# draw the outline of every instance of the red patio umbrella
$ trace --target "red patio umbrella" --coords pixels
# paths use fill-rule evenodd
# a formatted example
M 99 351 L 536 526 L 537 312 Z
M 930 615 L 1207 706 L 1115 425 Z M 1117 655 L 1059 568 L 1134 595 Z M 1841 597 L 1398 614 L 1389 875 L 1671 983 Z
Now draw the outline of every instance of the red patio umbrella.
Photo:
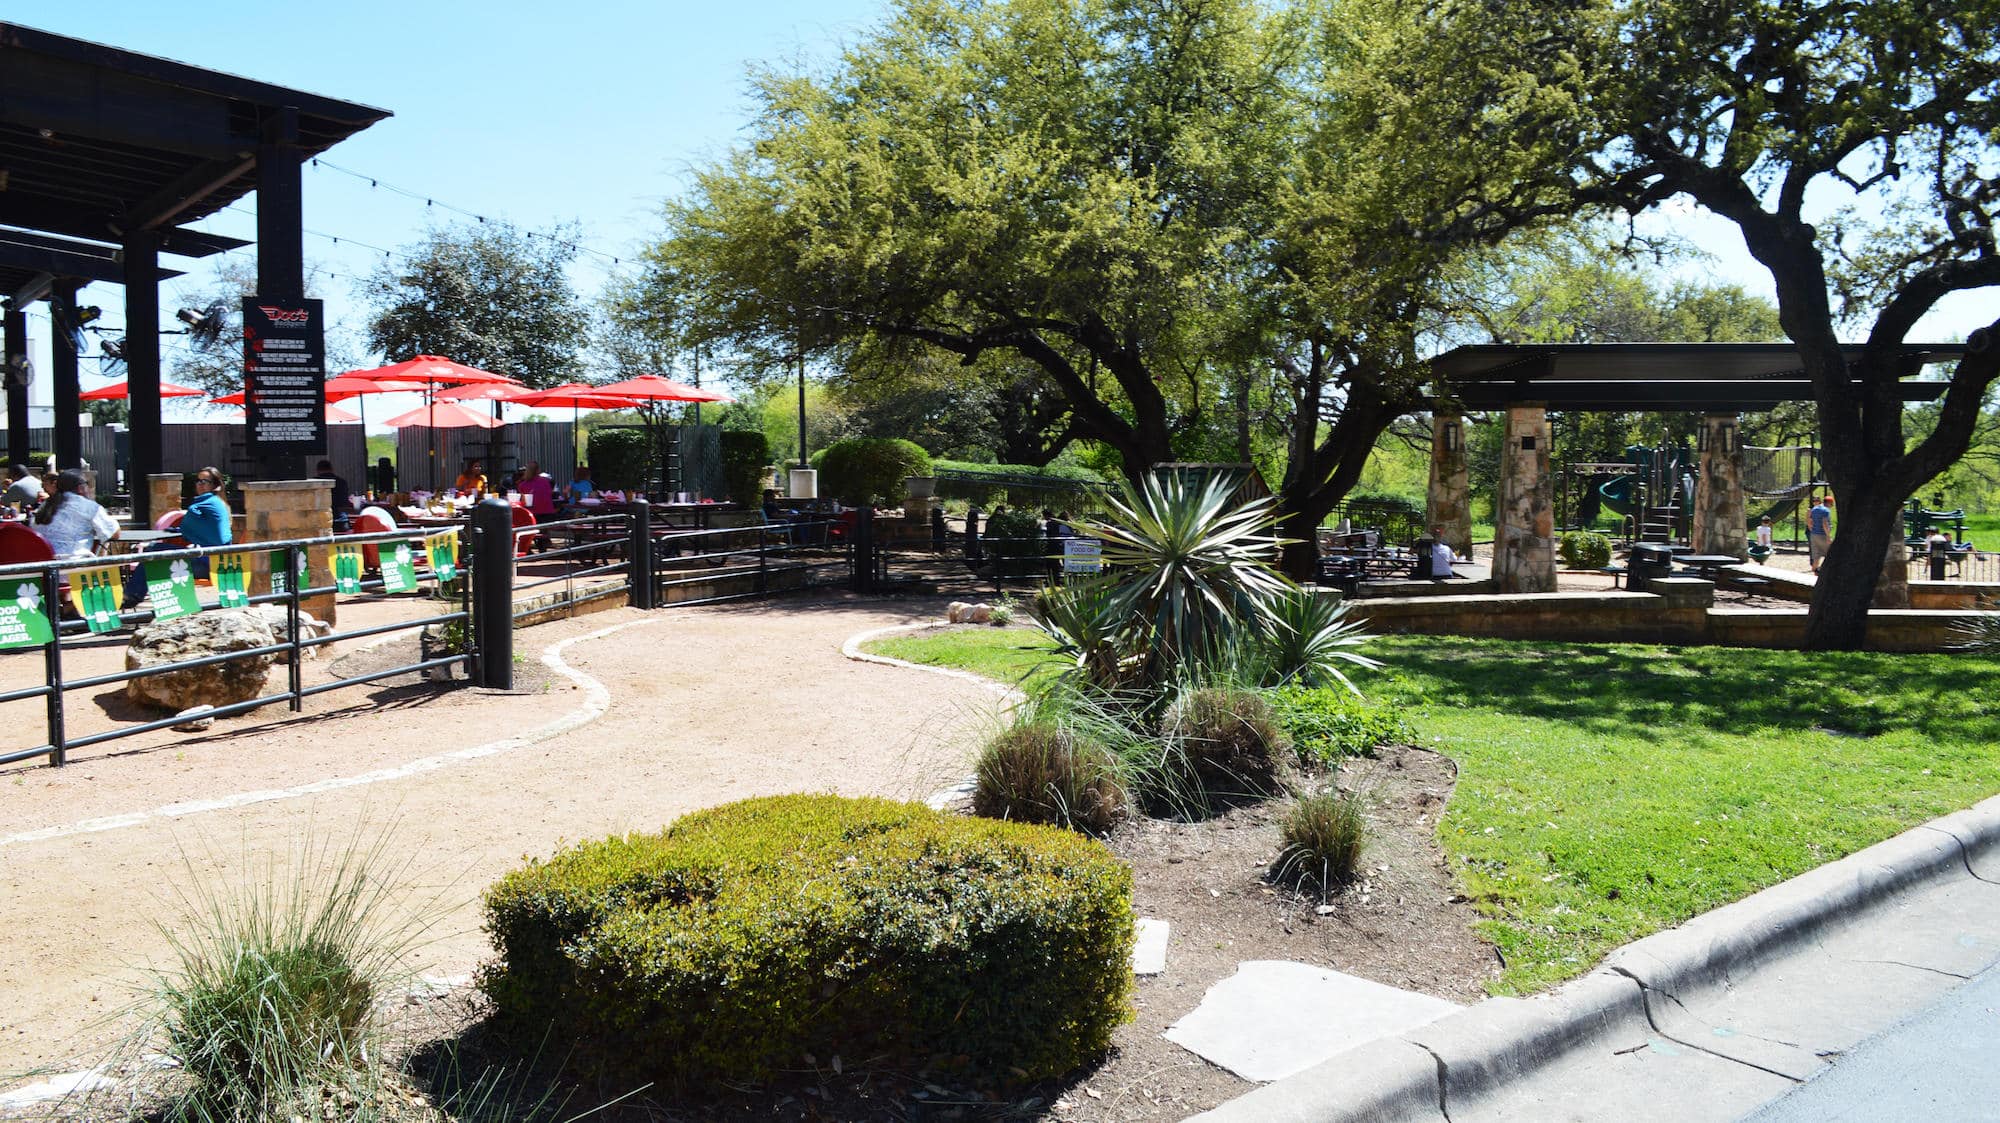
M 487 383 L 519 385 L 517 380 L 438 356 L 419 355 L 411 359 L 368 370 L 349 372 L 342 377 L 374 382 L 419 383 L 426 387 L 427 408 L 434 406 L 434 392 L 436 386 Z M 430 463 L 429 481 L 433 489 L 437 487 L 436 454 L 434 437 L 427 449 Z M 426 428 L 453 427 L 466 427 L 464 423 L 438 425 L 434 416 Z M 496 428 L 502 423 L 495 417 L 481 428 Z
M 350 412 L 339 406 L 329 403 L 325 409 L 324 418 L 328 424 L 340 424 L 359 423 L 364 420 L 360 415 Z M 212 399 L 210 404 L 241 404 L 241 394 L 224 396 L 238 399 L 236 403 L 225 402 L 223 398 Z M 242 420 L 247 418 L 247 414 L 242 410 L 231 410 L 231 420 Z
M 119 382 L 78 394 L 79 401 L 98 401 L 123 400 L 129 398 L 129 382 Z M 164 398 L 206 396 L 204 391 L 161 381 L 159 385 L 159 397 Z
M 361 378 L 349 373 L 327 380 L 324 385 L 326 399 L 331 402 L 368 394 L 394 392 L 422 392 L 426 387 L 425 383 L 413 380 L 402 381 L 381 379 Z
M 568 383 L 544 390 L 521 391 L 500 399 L 510 404 L 560 408 L 566 406 L 573 409 L 573 437 L 576 443 L 576 458 L 581 461 L 580 413 L 583 408 L 616 410 L 639 407 L 642 400 L 633 397 L 606 393 L 603 388 L 581 383 Z
M 502 421 L 451 402 L 429 404 L 387 420 L 384 424 L 393 428 L 420 426 L 430 428 L 475 428 L 490 429 L 502 427 Z

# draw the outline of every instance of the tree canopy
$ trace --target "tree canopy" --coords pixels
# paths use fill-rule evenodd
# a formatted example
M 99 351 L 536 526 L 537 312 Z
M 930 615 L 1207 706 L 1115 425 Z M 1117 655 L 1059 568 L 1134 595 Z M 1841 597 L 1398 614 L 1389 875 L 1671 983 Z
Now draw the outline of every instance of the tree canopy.
M 580 377 L 592 317 L 567 278 L 567 267 L 576 255 L 575 231 L 559 227 L 545 232 L 525 231 L 504 223 L 490 222 L 434 230 L 379 268 L 364 282 L 363 297 L 372 309 L 367 334 L 369 346 L 394 362 L 430 353 L 518 379 L 534 388 L 550 387 Z

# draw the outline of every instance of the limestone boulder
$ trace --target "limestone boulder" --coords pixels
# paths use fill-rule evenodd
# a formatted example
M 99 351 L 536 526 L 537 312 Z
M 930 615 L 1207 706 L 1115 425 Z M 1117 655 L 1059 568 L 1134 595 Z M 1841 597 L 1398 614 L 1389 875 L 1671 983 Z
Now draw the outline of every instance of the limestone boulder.
M 265 647 L 278 641 L 264 617 L 253 610 L 236 609 L 207 612 L 139 627 L 126 653 L 126 669 L 134 670 Z M 178 713 L 199 706 L 224 706 L 264 695 L 269 671 L 277 657 L 266 653 L 195 668 L 181 669 L 127 682 L 129 700 Z
M 271 630 L 279 642 L 286 637 L 286 610 L 283 604 L 259 604 L 246 610 L 258 615 Z M 325 637 L 333 632 L 332 625 L 301 609 L 299 616 L 299 637 L 301 641 Z M 303 649 L 303 655 L 306 660 L 318 659 L 329 650 L 328 644 Z

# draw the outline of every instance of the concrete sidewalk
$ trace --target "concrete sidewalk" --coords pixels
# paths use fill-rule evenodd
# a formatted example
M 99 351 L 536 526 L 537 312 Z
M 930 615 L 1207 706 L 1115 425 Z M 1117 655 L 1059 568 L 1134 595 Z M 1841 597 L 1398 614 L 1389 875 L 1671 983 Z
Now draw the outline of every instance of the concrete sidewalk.
M 1734 1120 L 1785 1094 L 1869 1037 L 1908 1018 L 2000 961 L 2000 796 L 1621 949 L 1589 975 L 1533 1000 L 1496 998 L 1408 1033 L 1374 1041 L 1196 1117 L 1208 1123 L 1285 1123 L 1289 1121 L 1696 1120 Z

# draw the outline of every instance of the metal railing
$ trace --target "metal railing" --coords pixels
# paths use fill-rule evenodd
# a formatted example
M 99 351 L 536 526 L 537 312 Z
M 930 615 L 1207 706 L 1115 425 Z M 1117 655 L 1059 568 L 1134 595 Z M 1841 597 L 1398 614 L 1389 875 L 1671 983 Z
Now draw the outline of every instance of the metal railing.
M 624 511 L 557 520 L 514 529 L 515 538 L 530 542 L 530 551 L 524 554 L 517 550 L 516 576 L 512 587 L 515 592 L 532 591 L 561 585 L 560 595 L 550 599 L 539 597 L 522 603 L 517 597 L 512 615 L 517 620 L 558 609 L 574 610 L 578 605 L 631 593 L 630 543 L 635 516 Z M 541 572 L 551 563 L 559 563 L 560 571 L 551 575 Z M 523 566 L 532 566 L 537 572 L 530 577 L 520 572 Z
M 80 736 L 70 736 L 63 705 L 71 693 L 248 659 L 280 659 L 287 668 L 284 688 L 252 699 L 201 709 L 201 718 L 227 717 L 283 702 L 291 713 L 301 712 L 305 698 L 335 690 L 459 664 L 476 676 L 491 661 L 480 639 L 491 634 L 470 594 L 480 567 L 511 553 L 511 537 L 489 542 L 493 535 L 475 526 L 459 559 L 455 608 L 413 619 L 308 637 L 301 635 L 300 620 L 305 600 L 343 591 L 339 584 L 305 586 L 294 576 L 282 591 L 251 595 L 241 607 L 274 604 L 284 606 L 283 636 L 268 645 L 109 673 L 70 677 L 65 671 L 65 654 L 89 646 L 96 635 L 83 619 L 62 619 L 64 574 L 122 566 L 122 560 L 96 557 L 0 566 L 0 584 L 34 582 L 47 609 L 53 638 L 44 648 L 45 681 L 40 685 L 0 693 L 0 704 L 39 698 L 44 701 L 45 741 L 37 746 L 0 752 L 0 766 L 46 755 L 51 765 L 63 766 L 70 751 L 144 734 L 186 722 L 190 717 L 180 714 Z M 423 650 L 418 661 L 305 685 L 302 656 L 309 650 L 343 641 L 458 624 L 470 637 L 460 650 L 435 655 Z M 208 558 L 226 554 L 283 553 L 284 573 L 298 575 L 305 552 L 315 548 L 396 544 L 423 540 L 427 532 L 415 529 L 143 552 L 128 557 L 139 565 Z M 152 622 L 157 616 L 151 609 L 116 613 L 115 630 Z M 380 576 L 360 581 L 361 592 L 385 588 Z M 417 579 L 437 579 L 427 560 Z M 229 610 L 203 604 L 201 612 Z
M 634 571 L 650 573 L 651 581 L 633 585 L 633 604 L 645 608 L 712 604 L 764 596 L 779 591 L 853 581 L 857 565 L 856 541 L 861 520 L 818 515 L 725 528 L 658 526 L 651 523 L 649 508 L 634 504 Z
M 1945 552 L 1940 558 L 1934 559 L 1930 551 L 1922 546 L 1912 546 L 1908 576 L 1910 580 L 1938 580 L 1976 584 L 2000 584 L 2000 552 L 1974 550 Z

